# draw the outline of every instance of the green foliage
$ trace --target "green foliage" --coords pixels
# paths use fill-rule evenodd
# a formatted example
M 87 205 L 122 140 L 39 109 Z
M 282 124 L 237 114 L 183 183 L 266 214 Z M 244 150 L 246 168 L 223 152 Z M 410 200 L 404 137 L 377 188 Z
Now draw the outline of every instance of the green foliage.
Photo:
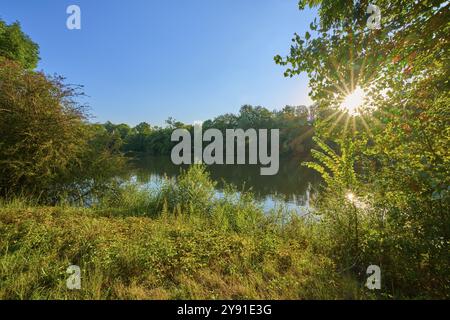
M 25 190 L 31 193 L 36 194 L 47 189 L 53 180 L 62 174 L 63 170 L 69 166 L 72 159 L 81 154 L 84 142 L 82 138 L 85 134 L 83 130 L 83 119 L 82 111 L 73 101 L 74 92 L 62 84 L 61 79 L 51 79 L 42 74 L 23 70 L 21 66 L 11 61 L 2 60 L 0 70 L 0 79 L 2 86 L 0 93 L 1 116 L 0 121 L 0 132 L 2 139 L 0 143 L 0 164 L 1 175 L 0 190 L 3 195 L 11 192 L 16 193 Z
M 163 207 L 160 204 L 160 195 L 154 191 L 131 182 L 123 183 L 117 180 L 113 183 L 109 183 L 108 188 L 105 188 L 104 192 L 98 195 L 92 205 L 92 207 L 100 211 L 104 211 L 105 213 L 117 216 L 136 216 L 157 217 L 159 210 Z
M 313 107 L 309 108 L 302 106 L 293 107 L 287 106 L 281 110 L 277 111 L 270 111 L 267 109 L 259 106 L 255 107 L 248 105 L 244 105 L 240 110 L 239 115 L 229 114 L 221 115 L 211 120 L 208 120 L 203 123 L 203 131 L 211 128 L 220 129 L 225 136 L 226 129 L 235 129 L 240 128 L 245 130 L 250 128 L 259 129 L 280 129 L 280 154 L 297 158 L 309 156 L 309 152 L 312 146 L 313 124 L 314 119 L 312 115 Z M 119 135 L 123 144 L 122 151 L 133 153 L 144 153 L 152 155 L 169 155 L 176 142 L 171 142 L 171 135 L 174 129 L 181 128 L 188 129 L 193 137 L 193 126 L 184 124 L 173 119 L 169 118 L 166 122 L 167 126 L 163 127 L 152 126 L 145 122 L 133 127 L 123 124 L 116 125 L 109 122 L 102 124 L 110 134 Z
M 344 141 L 340 147 L 340 155 L 317 137 L 313 138 L 322 151 L 312 150 L 313 158 L 317 161 L 302 163 L 306 166 L 318 171 L 322 176 L 326 185 L 316 206 L 317 213 L 321 215 L 322 238 L 324 242 L 323 247 L 328 253 L 337 262 L 341 272 L 347 272 L 352 269 L 360 274 L 364 274 L 361 264 L 362 249 L 361 244 L 364 231 L 371 227 L 366 218 L 370 216 L 371 212 L 368 197 L 362 198 L 365 193 L 358 179 L 354 168 L 355 160 L 355 148 L 351 141 Z
M 164 178 L 159 188 L 148 188 L 133 182 L 120 183 L 119 181 L 114 185 L 110 184 L 107 192 L 100 194 L 93 204 L 94 208 L 107 212 L 113 210 L 115 215 L 127 216 L 131 215 L 135 216 L 158 217 L 162 215 L 185 215 L 197 219 L 208 219 L 215 227 L 224 231 L 229 231 L 245 233 L 253 233 L 257 232 L 264 215 L 263 210 L 254 198 L 253 194 L 247 191 L 238 191 L 233 185 L 225 185 L 222 193 L 217 195 L 216 184 L 210 177 L 204 165 L 193 165 L 176 179 Z
M 299 221 L 283 229 L 275 225 L 268 219 L 252 234 L 220 228 L 213 218 L 204 216 L 197 218 L 191 215 L 162 215 L 158 218 L 123 216 L 115 214 L 114 209 L 108 211 L 76 208 L 44 207 L 26 208 L 7 205 L 0 208 L 0 293 L 0 299 L 330 299 L 363 297 L 363 293 L 354 281 L 331 272 L 335 266 L 331 260 L 314 250 L 314 244 L 308 238 L 308 228 Z M 81 267 L 81 291 L 66 289 L 67 267 L 73 264 Z M 235 211 L 235 207 L 229 207 L 227 211 Z
M 0 20 L 0 252 L 0 299 L 14 299 L 211 298 L 297 299 L 308 298 L 448 298 L 450 290 L 448 281 L 450 233 L 449 74 L 449 4 L 445 1 L 376 1 L 382 12 L 382 29 L 374 31 L 366 28 L 365 2 L 301 0 L 298 7 L 319 6 L 320 22 L 314 21 L 304 36 L 295 35 L 289 57 L 275 56 L 276 63 L 288 67 L 284 75 L 293 76 L 305 71 L 310 78 L 311 96 L 316 102 L 313 107 L 288 107 L 272 112 L 263 107 L 243 106 L 238 114 L 225 114 L 204 123 L 204 129 L 281 128 L 281 153 L 293 156 L 306 154 L 313 145 L 313 131 L 318 149 L 311 152 L 316 161 L 305 164 L 321 173 L 327 185 L 315 205 L 314 212 L 322 219 L 316 224 L 278 212 L 267 216 L 251 194 L 226 186 L 223 195 L 217 197 L 214 184 L 202 166 L 191 166 L 177 181 L 166 179 L 161 189 L 150 192 L 140 186 L 111 178 L 124 163 L 119 151 L 169 154 L 172 147 L 170 136 L 174 128 L 194 129 L 170 118 L 165 128 L 153 127 L 144 122 L 133 128 L 125 124 L 89 124 L 83 107 L 77 103 L 78 90 L 65 85 L 61 79 L 31 71 L 38 63 L 38 47 L 15 24 L 8 26 Z M 340 101 L 358 85 L 366 89 L 369 98 L 359 117 L 337 110 Z M 365 281 L 365 269 L 373 263 L 382 268 L 382 291 L 373 295 L 361 288 Z M 69 264 L 80 264 L 83 274 L 83 290 L 69 293 L 65 287 L 65 270 Z M 86 208 L 72 208 L 69 204 L 80 204 Z M 57 205 L 53 207 L 39 207 L 43 203 Z
M 198 212 L 204 215 L 208 214 L 210 209 L 209 205 L 215 194 L 215 183 L 210 178 L 205 166 L 199 165 L 192 165 L 189 170 L 182 173 L 171 191 L 172 205 L 176 206 L 178 204 L 182 205 L 181 209 L 185 212 Z
M 341 147 L 341 155 L 339 155 L 329 146 L 318 138 L 314 136 L 313 140 L 323 151 L 313 150 L 311 152 L 314 159 L 319 162 L 305 162 L 304 165 L 319 172 L 323 178 L 326 184 L 330 187 L 337 187 L 342 190 L 355 188 L 356 184 L 356 175 L 354 169 L 355 160 L 354 155 L 355 151 L 352 142 L 348 141 Z
M 22 32 L 20 25 L 18 22 L 8 25 L 0 19 L 0 56 L 20 63 L 25 69 L 35 69 L 39 60 L 39 46 L 30 39 L 27 35 Z
M 76 102 L 78 94 L 77 88 L 66 86 L 61 78 L 50 78 L 41 73 L 25 70 L 18 64 L 9 60 L 0 60 L 0 81 L 2 85 L 0 93 L 0 192 L 1 196 L 27 195 L 37 197 L 46 202 L 53 202 L 65 196 L 73 200 L 80 200 L 94 188 L 97 182 L 104 179 L 122 161 L 112 155 L 118 155 L 117 146 L 100 128 L 86 124 L 85 108 Z
M 313 118 L 310 111 L 311 109 L 304 106 L 287 106 L 281 110 L 270 111 L 264 107 L 258 106 L 254 107 L 249 105 L 245 105 L 241 107 L 238 115 L 230 114 L 221 115 L 212 120 L 205 121 L 203 125 L 204 129 L 215 128 L 220 130 L 225 134 L 225 129 L 235 129 L 240 128 L 245 130 L 250 128 L 257 129 L 280 129 L 280 154 L 286 156 L 294 157 L 296 158 L 309 156 L 309 152 L 313 144 L 311 138 L 313 134 Z
M 449 135 L 450 101 L 448 90 L 449 69 L 449 5 L 447 1 L 376 1 L 382 13 L 381 30 L 367 29 L 367 2 L 361 1 L 347 5 L 346 1 L 300 1 L 300 10 L 308 6 L 318 6 L 320 21 L 311 23 L 310 30 L 305 36 L 295 35 L 288 57 L 275 56 L 275 62 L 286 67 L 285 76 L 293 76 L 305 71 L 310 78 L 311 96 L 317 105 L 316 134 L 324 141 L 331 141 L 341 149 L 342 156 L 336 157 L 337 153 L 321 143 L 322 151 L 312 152 L 321 164 L 308 164 L 323 174 L 329 186 L 316 204 L 317 213 L 322 215 L 328 230 L 325 234 L 329 241 L 331 252 L 341 269 L 360 275 L 369 264 L 379 264 L 385 277 L 383 291 L 387 295 L 414 297 L 448 297 L 449 287 L 447 276 L 449 272 L 450 216 L 450 173 Z M 337 108 L 345 95 L 353 91 L 358 85 L 367 92 L 368 97 L 359 116 L 350 116 Z M 353 183 L 352 196 L 346 197 L 346 191 L 336 185 L 346 182 L 341 175 L 347 175 Z M 343 159 L 348 145 L 351 149 L 347 158 Z M 350 176 L 346 173 L 354 169 L 356 174 Z

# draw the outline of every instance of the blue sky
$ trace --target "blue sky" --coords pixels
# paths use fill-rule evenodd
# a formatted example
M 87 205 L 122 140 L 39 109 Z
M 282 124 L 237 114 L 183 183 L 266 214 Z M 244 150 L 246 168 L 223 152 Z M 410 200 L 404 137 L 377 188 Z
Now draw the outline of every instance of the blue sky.
M 95 121 L 137 124 L 145 120 L 154 125 L 162 125 L 169 116 L 188 123 L 198 120 L 205 120 L 227 112 L 237 112 L 243 104 L 261 105 L 271 109 L 279 109 L 286 105 L 309 104 L 307 76 L 303 75 L 291 79 L 283 78 L 283 68 L 272 62 L 275 54 L 287 55 L 294 32 L 304 33 L 316 14 L 312 11 L 298 11 L 297 0 L 83 0 L 79 1 L 51 0 L 0 0 L 0 18 L 10 23 L 18 20 L 27 34 L 40 45 L 41 57 L 39 68 L 50 74 L 56 73 L 66 77 L 68 83 L 82 84 Z M 66 26 L 66 8 L 72 4 L 80 5 L 82 15 L 82 30 L 68 30 Z

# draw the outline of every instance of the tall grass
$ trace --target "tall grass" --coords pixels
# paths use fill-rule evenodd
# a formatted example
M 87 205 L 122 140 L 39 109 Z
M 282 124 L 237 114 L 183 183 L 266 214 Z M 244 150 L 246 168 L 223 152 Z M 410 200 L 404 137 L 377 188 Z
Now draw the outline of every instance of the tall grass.
M 167 180 L 160 189 L 153 192 L 129 184 L 115 189 L 90 208 L 77 208 L 68 206 L 50 207 L 31 206 L 22 200 L 3 203 L 0 209 L 0 299 L 259 299 L 331 299 L 368 297 L 361 285 L 345 275 L 335 273 L 335 263 L 320 251 L 320 239 L 314 236 L 315 224 L 305 224 L 301 218 L 293 218 L 287 223 L 281 224 L 277 215 L 267 216 L 249 193 L 237 194 L 235 189 L 227 187 L 222 198 L 212 196 L 213 185 L 202 167 L 194 167 L 182 175 L 178 183 Z M 73 264 L 81 267 L 82 289 L 73 291 L 66 289 L 67 267 Z

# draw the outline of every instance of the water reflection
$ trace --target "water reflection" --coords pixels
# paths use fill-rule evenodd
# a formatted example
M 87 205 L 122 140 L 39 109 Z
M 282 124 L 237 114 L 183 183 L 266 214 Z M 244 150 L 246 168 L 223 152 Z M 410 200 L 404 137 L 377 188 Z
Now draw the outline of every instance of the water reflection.
M 310 207 L 311 198 L 314 194 L 315 188 L 320 182 L 320 177 L 313 171 L 307 168 L 300 166 L 300 162 L 289 159 L 280 159 L 280 169 L 277 175 L 271 176 L 260 176 L 260 165 L 213 165 L 207 167 L 212 179 L 217 182 L 217 191 L 219 197 L 225 183 L 234 184 L 239 190 L 251 190 L 257 199 L 263 206 L 266 211 L 282 206 L 286 209 L 290 210 L 294 210 L 301 214 L 306 213 Z M 169 157 L 163 157 L 148 156 L 136 158 L 132 162 L 132 169 L 130 173 L 138 182 L 146 185 L 151 188 L 155 188 L 159 186 L 164 176 L 171 178 L 176 178 L 180 173 L 181 168 L 187 169 L 187 166 L 177 166 L 172 163 Z

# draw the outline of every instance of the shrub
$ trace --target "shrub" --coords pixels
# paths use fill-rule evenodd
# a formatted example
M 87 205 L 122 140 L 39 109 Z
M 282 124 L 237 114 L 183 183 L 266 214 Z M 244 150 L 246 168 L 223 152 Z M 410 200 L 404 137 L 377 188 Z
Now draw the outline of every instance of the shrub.
M 112 169 L 120 165 L 120 159 L 109 136 L 102 135 L 95 126 L 86 124 L 85 108 L 75 100 L 80 93 L 76 88 L 65 85 L 60 77 L 48 77 L 42 73 L 25 70 L 17 63 L 0 58 L 0 137 L 0 197 L 21 195 L 35 197 L 47 202 L 56 202 L 66 195 L 72 200 L 81 200 L 93 189 L 98 181 L 102 181 Z
M 210 179 L 209 175 L 204 165 L 192 165 L 188 170 L 182 171 L 177 180 L 165 179 L 160 191 L 159 198 L 159 206 L 160 210 L 164 205 L 167 205 L 167 209 L 172 212 L 182 212 L 188 214 L 198 214 L 207 216 L 210 215 L 215 194 L 215 187 L 216 183 Z

